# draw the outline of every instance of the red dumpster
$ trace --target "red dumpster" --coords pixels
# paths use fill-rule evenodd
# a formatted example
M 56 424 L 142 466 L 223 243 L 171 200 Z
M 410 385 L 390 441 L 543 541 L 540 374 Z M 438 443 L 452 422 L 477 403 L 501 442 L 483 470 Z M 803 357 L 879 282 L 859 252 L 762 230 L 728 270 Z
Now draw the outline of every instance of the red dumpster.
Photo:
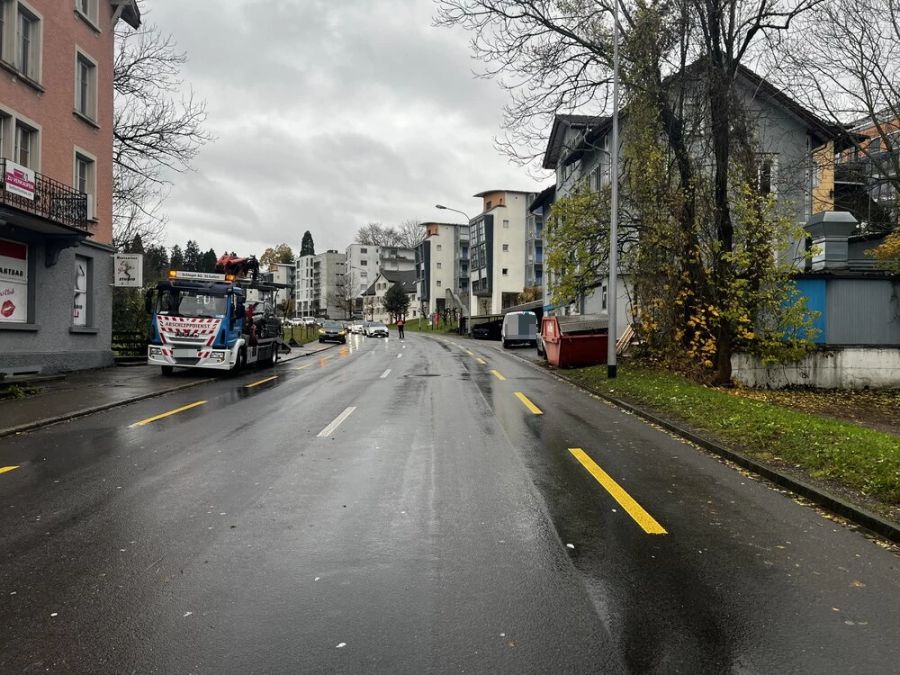
M 607 363 L 608 318 L 601 315 L 577 315 L 573 316 L 543 316 L 541 330 L 545 352 L 550 364 L 560 368 L 603 364 Z

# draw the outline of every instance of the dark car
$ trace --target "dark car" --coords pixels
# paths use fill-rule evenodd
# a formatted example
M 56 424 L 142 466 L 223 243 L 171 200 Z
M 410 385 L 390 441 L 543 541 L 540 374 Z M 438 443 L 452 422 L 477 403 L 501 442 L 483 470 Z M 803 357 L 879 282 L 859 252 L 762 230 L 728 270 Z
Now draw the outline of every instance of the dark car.
M 342 343 L 346 343 L 346 330 L 340 322 L 331 320 L 325 320 L 322 326 L 319 330 L 319 342 L 322 343 L 329 341 Z
M 476 339 L 501 340 L 502 325 L 503 319 L 499 319 L 475 325 L 472 329 L 472 337 Z

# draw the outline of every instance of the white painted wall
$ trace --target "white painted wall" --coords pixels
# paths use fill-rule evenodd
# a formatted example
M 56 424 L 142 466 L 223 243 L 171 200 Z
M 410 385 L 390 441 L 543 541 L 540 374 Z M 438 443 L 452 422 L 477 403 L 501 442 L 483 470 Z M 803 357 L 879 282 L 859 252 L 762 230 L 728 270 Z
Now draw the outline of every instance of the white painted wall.
M 796 364 L 763 366 L 756 357 L 744 354 L 737 354 L 732 357 L 732 378 L 739 384 L 746 387 L 779 389 L 791 386 L 804 386 L 828 389 L 900 388 L 900 348 L 880 348 L 848 347 L 817 351 Z

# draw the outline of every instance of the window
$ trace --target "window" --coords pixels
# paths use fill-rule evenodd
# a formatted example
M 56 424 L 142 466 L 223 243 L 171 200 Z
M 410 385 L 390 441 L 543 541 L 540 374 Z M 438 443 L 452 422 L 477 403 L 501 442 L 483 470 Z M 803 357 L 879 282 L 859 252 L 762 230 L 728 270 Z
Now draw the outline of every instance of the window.
M 509 250 L 509 244 L 502 244 L 502 251 L 504 252 L 508 252 Z
M 35 170 L 37 166 L 37 131 L 18 121 L 15 128 L 15 145 L 13 158 L 15 162 L 21 165 Z
M 78 53 L 76 59 L 76 75 L 75 108 L 78 113 L 92 120 L 96 118 L 97 67 L 98 66 L 83 53 Z
M 439 269 L 443 268 L 442 267 L 442 263 L 441 262 L 437 262 L 436 264 L 436 268 Z
M 492 208 L 492 202 L 491 200 L 487 200 L 485 203 L 485 210 L 488 211 Z
M 98 0 L 76 0 L 76 11 L 90 23 L 96 26 L 98 14 Z
M 26 323 L 28 318 L 28 246 L 23 243 L 10 240 L 0 239 L 0 290 L 2 297 L 3 310 L 0 314 L 0 324 L 5 322 L 16 323 Z
M 436 246 L 436 250 L 439 251 L 443 250 L 442 249 L 442 245 L 441 244 L 437 244 Z
M 89 325 L 88 320 L 90 308 L 89 300 L 90 259 L 86 257 L 75 255 L 75 274 L 74 297 L 72 313 L 72 325 L 78 327 L 84 327 Z
M 441 280 L 436 280 L 436 285 L 437 287 L 441 287 L 442 283 Z
M 367 254 L 367 248 L 360 248 L 360 254 Z
M 96 179 L 95 162 L 93 158 L 81 152 L 76 151 L 75 155 L 74 166 L 73 186 L 78 191 L 88 196 L 88 218 L 94 221 L 95 217 L 94 201 L 96 192 Z
M 9 132 L 9 125 L 12 118 L 0 111 L 0 157 L 5 157 L 9 156 L 9 148 L 7 147 Z
M 366 260 L 361 260 L 360 263 L 361 266 L 367 266 L 368 261 Z
M 22 74 L 32 80 L 39 81 L 40 49 L 40 20 L 20 3 L 17 8 L 15 66 Z
M 504 229 L 508 229 L 509 227 L 509 222 L 511 222 L 507 219 L 504 219 L 503 222 L 502 226 Z
M 777 193 L 777 155 L 767 155 L 760 158 L 758 170 L 758 187 L 760 194 L 765 195 L 773 194 Z
M 508 268 L 502 268 L 502 275 L 504 276 L 508 276 Z

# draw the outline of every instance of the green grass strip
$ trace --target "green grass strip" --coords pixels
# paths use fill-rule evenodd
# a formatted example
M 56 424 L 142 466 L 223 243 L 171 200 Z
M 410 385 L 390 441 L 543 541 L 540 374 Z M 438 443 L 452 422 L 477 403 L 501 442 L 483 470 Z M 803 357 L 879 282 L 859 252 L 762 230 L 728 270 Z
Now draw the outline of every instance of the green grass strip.
M 703 386 L 673 373 L 629 364 L 619 368 L 617 379 L 611 382 L 606 378 L 606 366 L 600 366 L 564 371 L 568 377 L 615 397 L 647 407 L 683 421 L 696 430 L 706 432 L 728 444 L 736 444 L 744 453 L 763 461 L 778 458 L 787 463 L 804 467 L 815 477 L 833 480 L 891 504 L 900 504 L 900 437 L 853 424 L 784 408 L 770 403 L 742 398 L 722 390 Z

